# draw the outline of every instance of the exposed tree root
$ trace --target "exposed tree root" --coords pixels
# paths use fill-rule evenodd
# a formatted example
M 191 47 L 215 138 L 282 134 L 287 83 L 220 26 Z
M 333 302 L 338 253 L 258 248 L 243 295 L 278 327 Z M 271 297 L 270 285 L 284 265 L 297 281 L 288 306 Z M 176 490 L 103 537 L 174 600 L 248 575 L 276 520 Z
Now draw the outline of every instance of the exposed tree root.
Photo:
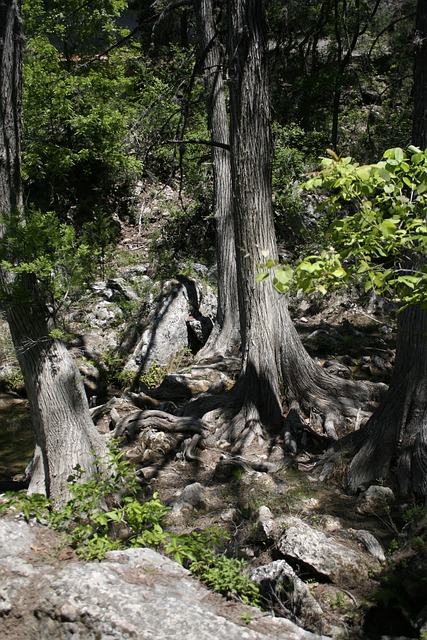
M 274 394 L 259 396 L 257 387 L 250 383 L 242 376 L 237 384 L 227 393 L 204 393 L 197 396 L 178 409 L 171 402 L 163 403 L 147 394 L 128 394 L 129 398 L 139 406 L 156 406 L 158 409 L 147 409 L 133 412 L 116 423 L 114 437 L 125 437 L 130 441 L 134 440 L 140 431 L 149 428 L 170 433 L 182 434 L 184 438 L 182 445 L 183 457 L 189 461 L 198 460 L 196 449 L 216 446 L 219 442 L 228 442 L 234 452 L 242 452 L 255 441 L 261 447 L 271 435 L 280 435 L 283 440 L 283 449 L 295 455 L 298 450 L 309 448 L 311 450 L 322 451 L 330 444 L 337 441 L 335 425 L 341 418 L 335 413 L 328 413 L 323 418 L 324 435 L 314 430 L 306 419 L 298 402 L 292 400 L 286 419 L 282 414 L 282 408 L 277 404 Z M 351 415 L 360 417 L 361 411 L 353 408 Z M 276 403 L 273 411 L 268 407 Z M 274 422 L 270 419 L 273 414 L 276 418 Z
M 137 434 L 145 428 L 151 428 L 170 433 L 182 433 L 192 435 L 196 434 L 203 435 L 208 435 L 207 426 L 202 420 L 195 418 L 176 416 L 157 410 L 147 410 L 145 411 L 137 411 L 126 416 L 117 424 L 113 435 L 117 438 L 126 436 L 130 441 L 134 440 Z
M 220 462 L 220 466 L 224 467 L 228 466 L 240 468 L 251 473 L 255 472 L 262 473 L 276 473 L 290 465 L 292 463 L 292 459 L 288 457 L 281 460 L 275 463 L 266 461 L 259 462 L 255 460 L 251 460 L 240 455 L 224 454 Z
M 304 349 L 301 354 L 302 360 L 297 368 L 293 358 L 283 358 L 282 367 L 286 364 L 286 380 L 288 400 L 287 411 L 283 412 L 282 397 L 278 389 L 282 386 L 272 370 L 260 358 L 260 364 L 247 360 L 244 373 L 240 375 L 235 385 L 227 393 L 213 387 L 207 392 L 197 394 L 180 407 L 169 400 L 187 398 L 193 377 L 197 384 L 213 379 L 210 371 L 227 372 L 229 365 L 236 372 L 237 358 L 223 358 L 211 365 L 200 363 L 189 374 L 171 376 L 157 389 L 150 390 L 146 388 L 140 393 L 127 393 L 126 397 L 141 409 L 115 422 L 114 436 L 134 440 L 141 430 L 148 428 L 183 435 L 182 450 L 184 458 L 189 461 L 197 460 L 196 449 L 215 447 L 222 442 L 227 442 L 234 452 L 242 452 L 255 441 L 262 447 L 271 436 L 280 437 L 284 451 L 294 455 L 300 450 L 310 450 L 319 453 L 338 440 L 336 428 L 346 418 L 348 425 L 352 422 L 356 426 L 370 415 L 370 411 L 384 392 L 386 386 L 360 382 L 353 382 L 332 376 L 311 360 Z M 96 411 L 100 414 L 109 409 L 111 402 Z

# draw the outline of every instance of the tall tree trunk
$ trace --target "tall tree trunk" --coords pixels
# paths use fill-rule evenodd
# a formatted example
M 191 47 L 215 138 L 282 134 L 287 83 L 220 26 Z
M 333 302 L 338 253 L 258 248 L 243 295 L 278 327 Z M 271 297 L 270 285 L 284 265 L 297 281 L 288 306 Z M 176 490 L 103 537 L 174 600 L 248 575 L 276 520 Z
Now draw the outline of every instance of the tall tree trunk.
M 4 234 L 4 219 L 10 212 L 18 209 L 22 203 L 21 180 L 20 120 L 22 91 L 21 80 L 21 41 L 20 4 L 19 0 L 1 0 L 0 5 L 0 212 L 3 218 L 0 222 L 2 234 Z
M 238 288 L 243 359 L 243 369 L 233 391 L 239 411 L 231 425 L 230 434 L 234 440 L 240 440 L 261 425 L 274 429 L 280 428 L 282 421 L 282 391 L 286 390 L 291 399 L 296 399 L 307 410 L 312 407 L 319 407 L 328 420 L 331 412 L 347 414 L 368 400 L 369 393 L 365 387 L 335 379 L 315 364 L 304 349 L 292 323 L 284 296 L 279 295 L 273 288 L 269 277 L 257 285 L 256 279 L 262 263 L 268 259 L 277 260 L 278 255 L 273 221 L 271 175 L 270 98 L 266 52 L 265 24 L 262 0 L 228 0 L 229 18 L 230 96 L 231 122 L 231 149 Z
M 414 61 L 413 116 L 412 143 L 423 149 L 427 149 L 427 8 L 425 0 L 418 0 L 416 12 Z
M 217 230 L 217 238 L 218 294 L 217 321 L 210 338 L 197 357 L 199 361 L 227 353 L 238 348 L 240 342 L 236 276 L 236 263 L 232 206 L 231 162 L 229 150 L 215 145 L 215 143 L 229 144 L 229 128 L 223 76 L 223 57 L 214 22 L 212 0 L 194 0 L 194 7 L 197 25 L 200 58 L 203 65 L 207 99 L 208 122 L 212 141 L 213 177 L 214 183 L 213 206 Z
M 84 471 L 90 473 L 97 463 L 93 453 L 104 454 L 105 446 L 92 421 L 78 370 L 72 358 L 62 343 L 51 338 L 49 332 L 48 310 L 43 300 L 37 298 L 36 289 L 30 277 L 20 281 L 20 288 L 26 287 L 25 295 L 18 299 L 15 278 L 8 270 L 0 269 L 0 287 L 6 298 L 6 315 L 19 362 L 21 366 L 28 396 L 37 447 L 30 490 L 45 493 L 60 503 L 68 497 L 66 482 L 74 467 L 79 464 Z M 21 42 L 20 3 L 16 0 L 0 0 L 0 147 L 1 151 L 0 172 L 0 212 L 2 216 L 1 239 L 6 239 L 8 230 L 8 220 L 22 213 L 22 197 L 20 167 L 21 81 Z
M 50 337 L 48 322 L 45 314 L 47 310 L 36 304 L 31 306 L 14 304 L 7 307 L 7 316 L 16 352 L 22 371 L 29 402 L 37 449 L 33 463 L 29 493 L 43 493 L 54 498 L 58 502 L 66 500 L 69 495 L 66 489 L 67 479 L 77 465 L 89 476 L 97 469 L 98 462 L 94 453 L 101 455 L 105 453 L 105 442 L 92 422 L 80 373 L 71 355 L 63 343 Z
M 243 367 L 234 391 L 242 412 L 234 419 L 232 437 L 236 440 L 246 431 L 255 429 L 261 424 L 277 429 L 281 426 L 281 386 L 278 335 L 278 324 L 286 301 L 276 296 L 269 279 L 257 285 L 256 280 L 260 262 L 266 261 L 264 255 L 276 261 L 278 255 L 273 220 L 271 182 L 270 98 L 267 67 L 265 53 L 266 49 L 263 4 L 262 0 L 229 0 L 229 46 L 232 177 L 239 306 L 242 343 Z

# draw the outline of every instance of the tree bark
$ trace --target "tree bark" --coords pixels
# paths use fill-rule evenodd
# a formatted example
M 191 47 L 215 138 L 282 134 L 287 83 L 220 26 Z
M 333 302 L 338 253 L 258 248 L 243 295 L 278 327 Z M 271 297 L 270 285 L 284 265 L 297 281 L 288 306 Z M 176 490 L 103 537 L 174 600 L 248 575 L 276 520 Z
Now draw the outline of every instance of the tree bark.
M 50 337 L 49 314 L 44 300 L 37 296 L 35 283 L 29 275 L 20 280 L 20 290 L 25 289 L 25 295 L 19 299 L 15 285 L 17 280 L 12 273 L 2 268 L 0 272 L 0 288 L 5 298 L 6 315 L 27 391 L 37 446 L 29 492 L 44 493 L 60 503 L 68 498 L 66 480 L 78 463 L 86 473 L 91 473 L 97 464 L 94 452 L 101 455 L 105 450 L 105 446 L 92 421 L 79 372 L 71 356 L 61 342 Z M 0 209 L 2 216 L 1 239 L 7 238 L 8 222 L 12 216 L 22 215 L 22 197 L 20 163 L 21 95 L 21 42 L 20 3 L 16 0 L 1 0 L 0 5 Z M 12 262 L 14 256 L 7 256 Z
M 415 25 L 414 50 L 414 68 L 413 73 L 414 77 L 413 100 L 413 116 L 412 143 L 423 149 L 427 149 L 427 9 L 425 0 L 418 0 L 417 4 Z
M 67 480 L 77 465 L 81 468 L 85 475 L 90 475 L 98 469 L 100 462 L 95 457 L 105 454 L 105 443 L 92 421 L 80 373 L 72 357 L 63 343 L 50 337 L 48 323 L 43 313 L 43 307 L 13 304 L 7 306 L 7 317 L 18 359 L 22 370 L 30 408 L 36 443 L 40 449 L 33 462 L 29 493 L 44 493 L 59 502 L 65 501 L 69 496 L 67 488 Z
M 349 488 L 353 490 L 389 478 L 391 466 L 395 466 L 395 476 L 398 488 L 402 494 L 412 494 L 427 497 L 427 310 L 417 305 L 408 307 L 400 313 L 398 320 L 398 332 L 395 367 L 391 383 L 385 399 L 369 420 L 362 433 L 362 443 L 349 468 Z
M 19 0 L 1 0 L 0 5 L 0 155 L 0 212 L 5 216 L 11 211 L 17 210 L 22 205 L 21 178 L 20 120 L 22 91 L 21 80 L 21 39 L 20 4 Z M 0 229 L 4 234 L 4 223 L 3 218 L 0 222 Z
M 218 276 L 218 294 L 217 321 L 210 338 L 204 348 L 198 353 L 197 361 L 204 360 L 236 350 L 240 343 L 236 277 L 236 265 L 232 203 L 231 163 L 229 149 L 213 145 L 212 151 L 214 190 L 213 199 L 213 211 L 216 219 L 217 235 L 216 245 Z M 208 123 L 212 142 L 229 146 L 229 128 L 223 76 L 223 58 L 214 23 L 212 0 L 194 0 L 194 9 L 196 18 L 199 47 L 199 55 L 203 68 L 207 99 Z
M 256 278 L 260 264 L 267 257 L 276 260 L 278 256 L 273 222 L 271 180 L 270 104 L 263 5 L 262 0 L 229 0 L 229 53 L 231 132 L 231 155 L 238 292 L 243 362 L 242 372 L 236 384 L 234 392 L 241 407 L 241 414 L 234 419 L 232 439 L 240 439 L 245 429 L 254 429 L 261 423 L 277 430 L 281 424 L 281 387 L 278 336 L 278 323 L 285 301 L 276 296 L 269 279 L 257 285 Z
M 327 420 L 331 414 L 353 414 L 361 405 L 369 400 L 369 392 L 366 387 L 334 378 L 314 363 L 303 347 L 291 320 L 285 297 L 274 291 L 270 277 L 257 284 L 256 279 L 262 263 L 269 259 L 277 261 L 278 256 L 273 220 L 271 174 L 270 101 L 264 14 L 262 0 L 228 0 L 231 131 L 231 149 L 238 288 L 243 360 L 243 369 L 233 391 L 240 412 L 232 422 L 230 435 L 235 441 L 261 425 L 276 430 L 282 426 L 282 393 L 286 392 L 290 400 L 296 399 L 307 412 L 313 407 L 319 407 Z

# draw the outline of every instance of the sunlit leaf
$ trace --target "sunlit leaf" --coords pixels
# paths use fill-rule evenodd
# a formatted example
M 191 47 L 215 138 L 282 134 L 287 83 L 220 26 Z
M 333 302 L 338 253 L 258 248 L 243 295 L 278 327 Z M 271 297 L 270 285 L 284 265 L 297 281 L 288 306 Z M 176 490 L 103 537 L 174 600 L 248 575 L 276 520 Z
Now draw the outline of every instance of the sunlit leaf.
M 269 273 L 264 271 L 257 273 L 257 274 L 255 279 L 258 284 L 267 278 L 268 278 L 269 274 Z
M 382 232 L 385 238 L 391 235 L 395 235 L 396 233 L 397 228 L 395 224 L 392 220 L 388 219 L 381 221 L 380 227 Z
M 275 277 L 278 282 L 284 285 L 288 284 L 292 279 L 293 277 L 293 270 L 291 267 L 287 266 L 288 267 L 281 267 L 277 269 L 276 268 Z

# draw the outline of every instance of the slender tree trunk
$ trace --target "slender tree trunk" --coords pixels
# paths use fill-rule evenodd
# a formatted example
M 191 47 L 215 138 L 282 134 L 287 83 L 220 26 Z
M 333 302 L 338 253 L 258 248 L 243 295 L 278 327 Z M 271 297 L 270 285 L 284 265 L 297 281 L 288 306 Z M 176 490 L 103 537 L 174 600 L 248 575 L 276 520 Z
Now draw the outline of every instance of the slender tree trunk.
M 233 439 L 240 438 L 245 429 L 253 430 L 261 423 L 277 430 L 281 425 L 281 387 L 277 324 L 286 301 L 276 296 L 269 279 L 257 285 L 256 278 L 260 264 L 267 256 L 273 260 L 277 259 L 277 249 L 273 222 L 271 180 L 270 102 L 268 76 L 265 54 L 266 49 L 263 4 L 262 0 L 229 0 L 229 46 L 232 174 L 233 182 L 233 205 L 235 229 L 238 289 L 242 343 L 243 369 L 234 391 L 242 410 L 233 423 Z
M 59 502 L 66 500 L 69 495 L 66 490 L 67 479 L 75 467 L 79 466 L 88 476 L 95 471 L 98 463 L 95 459 L 94 452 L 100 455 L 105 453 L 105 443 L 91 419 L 80 373 L 71 355 L 61 341 L 52 339 L 49 335 L 48 322 L 40 305 L 15 305 L 8 305 L 7 316 L 16 352 L 23 374 L 29 402 L 36 443 L 38 447 L 33 463 L 29 493 L 45 493 Z
M 413 116 L 412 143 L 423 149 L 427 149 L 427 6 L 425 0 L 418 0 L 416 13 L 414 63 L 414 82 L 413 97 L 414 101 Z
M 90 473 L 97 464 L 93 452 L 103 454 L 105 446 L 92 421 L 78 370 L 72 358 L 62 343 L 49 336 L 49 313 L 44 301 L 37 297 L 35 284 L 30 277 L 20 282 L 20 290 L 25 289 L 23 296 L 18 297 L 15 278 L 11 272 L 0 269 L 0 288 L 6 296 L 6 315 L 19 362 L 21 366 L 28 396 L 37 447 L 30 491 L 45 493 L 60 502 L 67 498 L 66 480 L 78 463 L 84 471 Z M 7 237 L 9 219 L 22 213 L 22 198 L 20 166 L 21 60 L 21 41 L 20 6 L 18 0 L 0 0 L 0 211 L 3 221 L 0 229 L 2 241 Z
M 238 348 L 240 342 L 236 276 L 236 263 L 232 206 L 231 162 L 229 150 L 213 145 L 213 174 L 214 184 L 213 207 L 217 229 L 218 302 L 217 313 L 217 323 L 206 345 L 199 353 L 197 359 L 204 360 L 217 355 L 223 355 Z M 212 0 L 194 0 L 194 8 L 196 17 L 199 46 L 199 55 L 203 65 L 207 99 L 208 122 L 212 141 L 229 145 L 229 128 L 222 68 L 223 57 L 214 24 Z
M 19 0 L 1 0 L 0 5 L 0 211 L 4 218 L 11 211 L 17 210 L 21 205 L 22 201 L 21 184 L 21 174 L 20 123 L 21 101 L 22 90 L 21 83 L 21 41 L 20 4 Z M 2 234 L 4 234 L 4 223 L 3 218 L 0 222 Z

